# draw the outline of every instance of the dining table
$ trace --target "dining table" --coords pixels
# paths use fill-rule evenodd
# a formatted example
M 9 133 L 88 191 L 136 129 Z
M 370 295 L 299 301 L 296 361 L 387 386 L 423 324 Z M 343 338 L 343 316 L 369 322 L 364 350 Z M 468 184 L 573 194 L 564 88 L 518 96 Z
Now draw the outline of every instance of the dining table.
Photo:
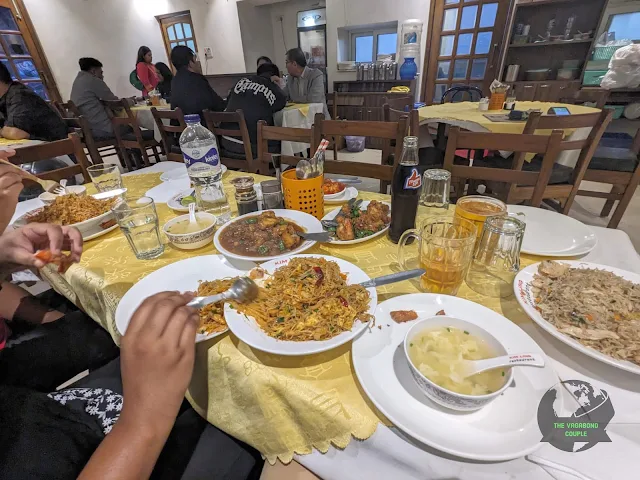
M 520 307 L 514 296 L 498 299 L 480 295 L 463 284 L 457 296 L 483 305 L 506 317 L 534 339 L 546 354 L 560 380 L 573 379 L 584 380 L 609 393 L 616 413 L 607 428 L 611 443 L 602 442 L 584 452 L 564 452 L 544 442 L 533 455 L 500 462 L 471 461 L 449 455 L 421 443 L 397 428 L 377 410 L 360 386 L 354 373 L 349 343 L 327 352 L 301 357 L 281 357 L 255 350 L 228 333 L 197 344 L 195 367 L 187 398 L 195 410 L 215 426 L 256 448 L 270 462 L 296 460 L 323 479 L 485 479 L 497 480 L 576 479 L 565 471 L 572 469 L 582 473 L 585 479 L 603 480 L 636 477 L 640 447 L 640 383 L 638 376 L 618 369 L 584 355 L 557 340 L 536 326 Z M 115 324 L 115 314 L 119 301 L 134 284 L 151 273 L 169 264 L 196 256 L 220 254 L 212 244 L 195 251 L 184 251 L 168 246 L 162 256 L 153 260 L 137 260 L 122 233 L 117 229 L 85 244 L 81 262 L 62 274 L 52 267 L 45 267 L 41 272 L 54 289 L 74 303 L 108 331 L 119 345 L 120 335 Z M 397 248 L 385 235 L 354 245 L 317 244 L 305 253 L 334 256 L 355 264 L 373 278 L 399 270 Z M 122 176 L 130 195 L 146 194 L 155 198 L 161 225 L 177 215 L 164 203 L 173 195 L 188 187 L 188 178 L 161 182 L 162 172 L 185 170 L 184 164 L 163 162 Z M 594 249 L 579 259 L 640 273 L 640 257 L 625 232 L 592 226 L 598 241 Z M 421 292 L 419 281 L 405 281 L 377 288 L 379 302 L 404 294 Z M 238 214 L 230 180 L 246 173 L 227 171 L 222 180 L 233 214 Z M 454 211 L 419 206 L 416 223 L 432 216 L 450 216 Z M 19 203 L 14 219 L 43 204 L 37 199 Z M 389 195 L 360 191 L 359 199 L 390 201 Z M 541 261 L 544 257 L 521 254 L 522 267 Z M 269 177 L 252 175 L 257 183 Z M 325 205 L 326 213 L 340 206 Z
M 131 110 L 137 119 L 139 126 L 145 129 L 154 131 L 154 137 L 157 142 L 162 140 L 160 132 L 152 113 L 151 110 L 154 106 L 146 105 L 136 105 L 131 107 Z M 171 106 L 165 103 L 154 107 L 160 110 L 170 110 Z
M 478 109 L 479 102 L 450 102 L 442 104 L 436 104 L 419 108 L 418 111 L 421 130 L 420 138 L 422 142 L 432 140 L 426 126 L 430 124 L 445 124 L 473 132 L 485 132 L 515 134 L 523 134 L 527 121 L 515 121 L 506 119 L 492 120 L 488 117 L 498 115 L 508 116 L 509 110 L 502 110 L 482 111 Z M 557 102 L 517 101 L 514 108 L 521 111 L 539 110 L 545 115 L 551 107 L 566 107 L 572 115 L 598 112 L 602 110 L 588 106 L 567 104 Z M 587 139 L 592 127 L 584 127 L 579 129 L 568 128 L 564 129 L 564 141 L 573 141 Z M 569 167 L 574 167 L 579 156 L 580 150 L 568 150 L 560 153 L 556 162 Z M 552 132 L 548 130 L 536 130 L 535 134 L 548 135 Z M 505 158 L 509 156 L 511 152 L 500 152 Z M 421 147 L 434 145 L 421 143 Z M 525 159 L 530 160 L 534 155 L 530 155 Z
M 310 103 L 306 104 L 298 103 L 289 103 L 285 108 L 274 114 L 274 124 L 279 127 L 300 128 L 309 129 L 313 126 L 314 118 L 317 113 L 324 113 L 324 103 Z M 282 155 L 291 156 L 298 153 L 306 154 L 311 145 L 307 143 L 283 141 L 281 147 L 281 151 Z

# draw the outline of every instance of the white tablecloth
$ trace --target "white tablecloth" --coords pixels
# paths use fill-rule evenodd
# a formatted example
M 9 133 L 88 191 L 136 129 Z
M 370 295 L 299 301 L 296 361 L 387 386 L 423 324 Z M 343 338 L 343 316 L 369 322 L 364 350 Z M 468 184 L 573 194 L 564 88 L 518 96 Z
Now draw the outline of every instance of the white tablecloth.
M 325 455 L 315 450 L 311 455 L 296 456 L 297 461 L 325 480 L 371 480 L 376 479 L 411 480 L 439 479 L 474 480 L 509 480 L 568 479 L 579 480 L 579 477 L 563 474 L 554 469 L 548 471 L 524 458 L 503 462 L 477 462 L 460 459 L 439 452 L 412 439 L 397 429 L 379 425 L 375 434 L 365 441 L 352 440 L 344 451 L 332 447 Z M 609 480 L 639 478 L 640 460 L 640 377 L 614 368 L 577 352 L 531 324 L 524 329 L 542 348 L 553 361 L 556 371 L 562 379 L 583 379 L 609 392 L 616 414 L 606 430 L 612 433 L 612 443 L 600 443 L 583 453 L 565 453 L 546 443 L 534 454 L 567 465 L 596 480 Z M 596 248 L 582 259 L 589 262 L 598 263 L 640 273 L 640 257 L 624 231 L 593 227 L 599 240 Z
M 325 455 L 315 450 L 311 455 L 296 456 L 296 460 L 322 478 L 328 480 L 423 480 L 427 479 L 486 480 L 536 480 L 540 479 L 579 480 L 581 478 L 545 469 L 523 458 L 505 462 L 478 462 L 455 458 L 415 441 L 397 429 L 379 425 L 375 435 L 364 441 L 352 440 L 344 451 L 332 447 Z M 570 466 L 594 480 L 627 480 L 637 478 L 640 465 L 640 376 L 623 372 L 573 350 L 531 324 L 525 326 L 525 330 L 543 349 L 552 360 L 560 379 L 583 379 L 608 392 L 615 410 L 615 415 L 607 429 L 612 439 L 612 443 L 600 443 L 583 453 L 564 453 L 545 443 L 534 455 Z M 589 262 L 598 263 L 640 273 L 640 258 L 626 233 L 619 230 L 591 227 L 599 238 L 596 248 L 582 259 Z M 162 162 L 151 167 L 124 174 L 128 176 L 140 173 L 161 172 L 185 167 L 174 162 Z M 13 220 L 28 211 L 43 204 L 36 199 L 19 203 Z M 166 189 L 180 191 L 181 186 L 175 182 L 165 182 Z
M 320 103 L 307 104 L 309 108 L 307 114 L 303 114 L 299 108 L 286 108 L 278 112 L 274 116 L 274 122 L 276 126 L 295 128 L 303 128 L 307 129 L 312 127 L 316 113 L 323 113 L 324 109 L 324 104 Z M 288 142 L 282 142 L 281 151 L 283 155 L 291 156 L 297 153 L 305 153 L 310 147 L 308 143 Z

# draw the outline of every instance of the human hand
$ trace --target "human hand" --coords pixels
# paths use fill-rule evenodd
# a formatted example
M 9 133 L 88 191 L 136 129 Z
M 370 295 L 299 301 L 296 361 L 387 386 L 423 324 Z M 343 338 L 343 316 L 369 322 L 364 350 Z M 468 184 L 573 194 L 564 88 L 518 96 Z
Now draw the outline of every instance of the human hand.
M 279 84 L 281 80 L 279 76 L 275 75 L 274 75 L 270 77 L 271 81 L 277 84 Z
M 11 232 L 7 232 L 0 237 L 0 263 L 15 264 L 30 267 L 43 268 L 47 263 L 34 255 L 39 250 L 49 250 L 54 257 L 59 256 L 62 250 L 71 251 L 71 261 L 79 262 L 82 254 L 83 246 L 82 236 L 76 228 L 47 224 L 32 223 Z
M 198 310 L 185 305 L 193 298 L 193 294 L 181 294 L 177 292 L 162 292 L 146 299 L 134 313 L 121 343 L 121 369 L 123 386 L 124 408 L 121 418 L 128 422 L 136 422 L 140 425 L 156 425 L 160 428 L 173 424 L 177 415 L 193 372 L 195 352 L 195 339 L 199 316 Z

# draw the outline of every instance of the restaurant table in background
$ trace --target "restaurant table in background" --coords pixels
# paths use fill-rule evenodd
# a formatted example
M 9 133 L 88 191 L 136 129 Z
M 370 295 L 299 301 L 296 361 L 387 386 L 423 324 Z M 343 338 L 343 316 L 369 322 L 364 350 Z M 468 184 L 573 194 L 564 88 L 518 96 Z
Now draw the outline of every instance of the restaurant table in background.
M 454 458 L 418 443 L 391 426 L 362 395 L 352 371 L 349 345 L 316 356 L 285 358 L 266 354 L 249 348 L 229 333 L 197 345 L 194 375 L 187 396 L 197 411 L 226 432 L 254 446 L 272 461 L 277 457 L 286 462 L 297 452 L 296 460 L 326 479 L 394 478 L 399 479 L 450 478 L 467 479 L 526 479 L 547 478 L 542 468 L 522 458 L 498 463 L 471 462 Z M 119 341 L 113 316 L 120 299 L 133 284 L 151 272 L 181 259 L 217 253 L 212 245 L 191 253 L 168 248 L 163 256 L 151 261 L 137 261 L 122 234 L 117 230 L 86 243 L 81 264 L 72 266 L 64 276 L 47 267 L 42 272 L 55 288 L 84 309 Z M 640 455 L 640 398 L 637 376 L 616 369 L 581 354 L 544 333 L 521 310 L 515 298 L 494 299 L 478 295 L 463 284 L 458 295 L 486 306 L 504 315 L 529 333 L 552 360 L 562 379 L 585 379 L 610 393 L 616 414 L 607 430 L 623 436 L 633 451 L 627 452 L 630 463 Z M 351 246 L 317 245 L 305 253 L 334 255 L 357 265 L 373 278 L 397 270 L 396 246 L 383 236 L 367 242 Z M 640 272 L 640 259 L 626 234 L 622 231 L 593 227 L 600 242 L 583 260 Z M 601 443 L 587 451 L 574 454 L 556 451 L 546 444 L 539 451 L 540 456 L 551 455 L 558 462 L 558 452 L 570 462 L 586 465 L 596 462 L 609 468 L 612 478 L 623 478 L 628 466 L 613 454 L 623 451 L 621 437 L 616 436 L 613 443 Z M 123 176 L 131 194 L 143 194 L 152 189 L 156 199 L 181 190 L 184 186 L 178 181 L 159 183 L 160 171 L 185 167 L 169 161 Z M 408 281 L 378 288 L 379 302 L 398 295 L 418 292 L 418 282 Z M 164 204 L 157 204 L 161 223 L 177 215 Z M 436 213 L 447 215 L 452 213 L 419 207 L 419 221 Z M 19 204 L 16 216 L 40 205 L 37 200 Z M 389 196 L 360 191 L 362 199 L 388 200 Z M 540 261 L 541 257 L 522 255 L 522 267 Z M 241 173 L 229 172 L 224 177 L 225 189 L 232 189 L 229 181 Z M 236 209 L 233 196 L 228 193 L 232 210 Z M 259 181 L 266 177 L 253 175 Z
M 43 142 L 41 140 L 21 139 L 9 139 L 0 137 L 0 149 L 4 150 L 9 149 L 13 149 L 36 145 L 37 145 Z
M 418 109 L 421 128 L 420 133 L 420 138 L 430 140 L 430 136 L 426 125 L 434 123 L 443 123 L 474 132 L 484 132 L 522 134 L 526 125 L 527 121 L 493 121 L 487 118 L 484 114 L 508 114 L 507 110 L 489 111 L 478 111 L 478 102 L 459 102 L 455 103 L 436 104 Z M 550 107 L 567 107 L 571 114 L 580 114 L 600 112 L 600 109 L 578 105 L 544 102 L 516 101 L 516 110 L 526 111 L 533 109 L 539 109 L 545 115 Z M 580 150 L 575 150 L 561 152 L 556 162 L 571 167 L 575 166 Z M 591 130 L 590 127 L 575 129 L 565 129 L 565 140 L 581 140 L 587 138 Z M 537 134 L 551 134 L 549 130 L 537 130 Z M 421 141 L 420 147 L 432 146 Z M 511 152 L 503 152 L 505 159 Z
M 150 130 L 154 130 L 154 138 L 158 141 L 162 141 L 161 137 L 160 132 L 154 119 L 153 115 L 151 111 L 152 106 L 144 105 L 139 105 L 131 107 L 131 111 L 136 115 L 136 118 L 140 127 Z M 170 105 L 163 105 L 155 106 L 159 110 L 171 110 Z
M 321 103 L 299 104 L 288 104 L 283 110 L 274 114 L 274 122 L 276 126 L 295 128 L 303 128 L 307 129 L 311 128 L 314 122 L 315 113 L 323 113 L 325 106 Z M 291 156 L 298 153 L 305 153 L 310 148 L 310 144 L 294 142 L 282 142 L 281 151 L 283 155 Z

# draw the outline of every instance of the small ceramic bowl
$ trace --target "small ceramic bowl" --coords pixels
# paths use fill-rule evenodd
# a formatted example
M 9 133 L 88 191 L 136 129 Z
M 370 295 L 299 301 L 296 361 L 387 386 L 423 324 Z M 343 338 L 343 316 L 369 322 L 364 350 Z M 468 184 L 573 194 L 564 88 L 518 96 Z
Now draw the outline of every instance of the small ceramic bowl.
M 185 220 L 189 221 L 189 215 L 181 215 L 169 221 L 163 226 L 163 230 L 168 238 L 170 243 L 177 248 L 187 250 L 194 250 L 203 247 L 212 242 L 215 231 L 217 216 L 204 212 L 196 212 L 197 220 L 208 226 L 197 232 L 185 234 L 177 234 L 169 233 L 169 228 L 177 223 Z
M 68 194 L 74 194 L 80 196 L 86 195 L 86 187 L 79 185 L 69 186 L 66 187 Z M 52 203 L 58 195 L 48 192 L 44 192 L 37 197 L 44 203 L 48 205 Z
M 503 345 L 489 333 L 475 324 L 454 317 L 444 316 L 436 316 L 417 322 L 406 334 L 404 344 L 404 351 L 413 377 L 423 394 L 436 403 L 444 407 L 463 412 L 469 412 L 483 408 L 503 393 L 511 384 L 513 380 L 513 372 L 511 368 L 505 370 L 506 374 L 503 386 L 492 394 L 478 395 L 468 395 L 457 393 L 442 387 L 433 382 L 423 375 L 409 357 L 409 344 L 421 332 L 438 328 L 452 327 L 465 331 L 482 339 L 490 346 L 497 356 L 507 355 L 507 351 Z

